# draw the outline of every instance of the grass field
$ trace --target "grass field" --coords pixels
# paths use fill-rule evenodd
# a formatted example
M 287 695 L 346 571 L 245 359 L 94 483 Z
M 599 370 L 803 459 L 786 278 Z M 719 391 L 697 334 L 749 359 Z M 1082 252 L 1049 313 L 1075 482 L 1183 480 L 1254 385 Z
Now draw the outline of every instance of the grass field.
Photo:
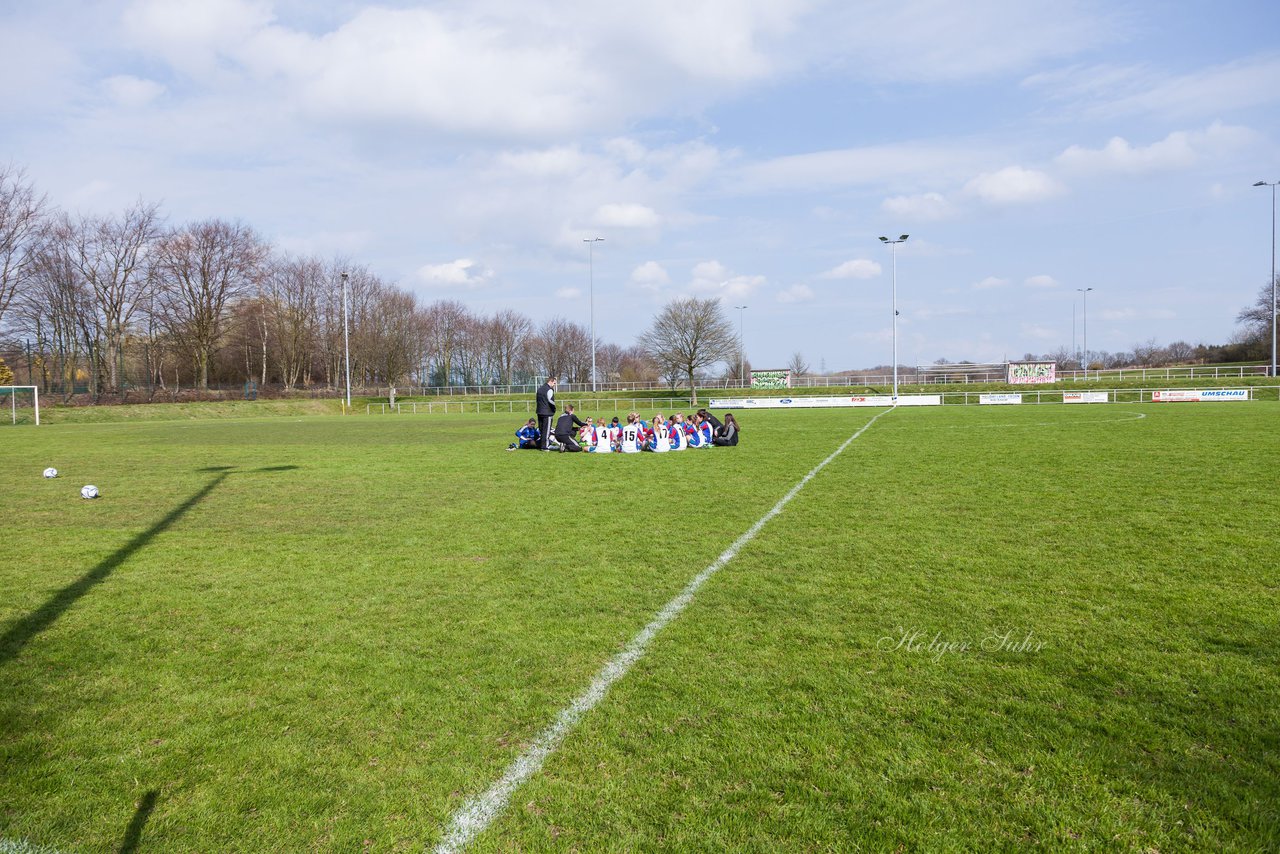
M 924 408 L 889 411 L 822 470 L 705 586 L 476 840 L 474 851 L 580 850 L 775 851 L 1078 849 L 1256 851 L 1280 848 L 1280 575 L 1275 526 L 1280 514 L 1280 403 Z M 0 483 L 6 532 L 0 553 L 0 841 L 35 851 L 408 851 L 436 845 L 466 799 L 484 792 L 655 614 L 877 411 L 750 412 L 739 448 L 628 457 L 503 452 L 518 419 L 502 416 L 288 417 L 26 426 L 0 431 Z M 101 500 L 79 500 L 83 483 L 99 485 Z

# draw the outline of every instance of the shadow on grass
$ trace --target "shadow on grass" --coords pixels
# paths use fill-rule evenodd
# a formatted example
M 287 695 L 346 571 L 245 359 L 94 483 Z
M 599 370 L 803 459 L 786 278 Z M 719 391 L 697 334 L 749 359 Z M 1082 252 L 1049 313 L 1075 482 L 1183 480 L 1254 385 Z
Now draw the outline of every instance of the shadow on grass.
M 157 535 L 165 531 L 202 500 L 236 470 L 233 466 L 217 466 L 198 469 L 198 471 L 217 474 L 210 482 L 144 532 L 139 534 L 82 576 L 56 593 L 38 609 L 15 623 L 0 636 L 0 667 L 15 658 L 30 641 L 53 624 L 61 615 L 135 553 L 146 545 Z M 249 472 L 277 472 L 293 470 L 299 467 L 290 465 L 254 469 Z
M 138 805 L 124 837 L 118 850 L 118 854 L 132 854 L 137 851 L 143 829 L 155 807 L 158 795 L 157 790 L 148 790 Z

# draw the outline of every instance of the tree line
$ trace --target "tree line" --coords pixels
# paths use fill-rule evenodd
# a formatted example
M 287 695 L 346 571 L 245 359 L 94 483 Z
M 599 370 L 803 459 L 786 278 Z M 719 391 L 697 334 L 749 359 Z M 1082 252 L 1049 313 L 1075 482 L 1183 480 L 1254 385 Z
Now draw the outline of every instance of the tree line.
M 215 218 L 179 224 L 168 223 L 157 205 L 140 201 L 113 215 L 73 214 L 53 207 L 18 168 L 0 165 L 0 346 L 19 378 L 68 396 L 81 391 L 96 400 L 141 389 L 147 392 L 248 384 L 284 389 L 337 389 L 345 385 L 343 293 L 347 300 L 352 385 L 361 388 L 393 386 L 513 386 L 534 384 L 549 375 L 580 384 L 591 383 L 591 336 L 584 326 L 556 316 L 539 324 L 509 308 L 485 316 L 452 299 L 427 302 L 348 257 L 325 258 L 284 253 L 243 222 Z M 599 382 L 684 386 L 696 397 L 696 385 L 722 366 L 725 379 L 748 376 L 740 342 L 719 300 L 687 297 L 670 301 L 631 347 L 595 341 L 596 378 Z M 1237 318 L 1242 327 L 1227 345 L 1145 342 L 1126 352 L 1025 354 L 1024 358 L 1056 361 L 1062 368 L 1105 368 L 1258 359 L 1268 356 L 1271 337 L 1271 284 Z M 809 374 L 809 366 L 797 352 L 789 365 L 795 375 Z
M 207 388 L 251 382 L 284 388 L 340 388 L 344 383 L 343 292 L 346 288 L 352 383 L 356 386 L 520 385 L 552 374 L 572 382 L 590 382 L 591 338 L 584 326 L 556 316 L 540 324 L 513 309 L 482 315 L 455 300 L 425 301 L 349 258 L 325 258 L 281 252 L 246 224 L 217 218 L 169 225 L 156 205 L 140 201 L 114 215 L 75 215 L 52 207 L 18 169 L 0 167 L 0 325 L 9 353 L 19 356 L 36 383 L 64 392 L 83 391 L 95 397 L 119 395 L 129 389 Z M 663 372 L 649 351 L 596 341 L 597 377 L 612 382 L 657 382 Z

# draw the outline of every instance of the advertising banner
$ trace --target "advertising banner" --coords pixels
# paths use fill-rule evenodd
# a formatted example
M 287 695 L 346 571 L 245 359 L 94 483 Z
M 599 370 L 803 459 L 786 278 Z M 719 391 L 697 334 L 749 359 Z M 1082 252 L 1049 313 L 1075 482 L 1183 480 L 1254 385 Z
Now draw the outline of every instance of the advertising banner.
M 1056 362 L 1009 362 L 1007 380 L 1009 384 L 1031 384 L 1054 383 L 1056 379 Z
M 988 394 L 981 394 L 979 398 L 979 403 L 983 405 L 991 405 L 1022 404 L 1022 394 L 1018 393 L 990 393 Z
M 751 389 L 782 389 L 791 387 L 791 377 L 790 370 L 751 370 Z
M 1064 403 L 1106 403 L 1110 401 L 1109 392 L 1065 392 L 1062 399 Z
M 1249 400 L 1249 389 L 1174 389 L 1172 390 L 1157 390 L 1152 393 L 1152 402 L 1195 402 L 1218 401 L 1242 401 Z
M 708 408 L 715 409 L 758 409 L 803 408 L 868 407 L 886 407 L 894 405 L 893 398 L 889 394 L 845 397 L 823 397 L 767 398 L 735 398 L 709 399 Z M 900 406 L 941 406 L 942 400 L 940 395 L 901 395 L 896 402 Z

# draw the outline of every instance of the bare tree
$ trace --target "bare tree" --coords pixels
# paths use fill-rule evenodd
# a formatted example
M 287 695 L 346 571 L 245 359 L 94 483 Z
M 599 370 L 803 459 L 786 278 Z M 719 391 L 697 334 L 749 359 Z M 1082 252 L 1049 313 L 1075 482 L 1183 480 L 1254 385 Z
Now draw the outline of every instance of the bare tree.
M 323 262 L 313 258 L 292 259 L 280 258 L 269 265 L 261 286 L 262 300 L 260 313 L 263 330 L 263 349 L 270 353 L 286 389 L 293 389 L 304 376 L 314 351 L 319 299 L 326 279 Z
M 466 306 L 455 300 L 439 300 L 426 308 L 426 344 L 428 353 L 435 366 L 434 377 L 439 385 L 449 385 L 453 383 L 458 351 L 463 345 L 463 340 L 470 327 L 471 316 Z
M 810 366 L 805 360 L 801 351 L 796 351 L 792 356 L 788 366 L 793 380 L 799 377 L 808 375 L 810 371 Z
M 93 295 L 97 310 L 103 348 L 97 361 L 106 377 L 108 391 L 119 391 L 121 382 L 119 374 L 124 338 L 133 316 L 148 298 L 153 282 L 148 262 L 149 251 L 159 235 L 160 221 L 158 206 L 140 201 L 117 217 L 82 217 L 77 220 L 64 216 L 55 229 L 57 239 Z M 87 337 L 89 325 L 85 323 L 84 328 Z
M 1195 353 L 1195 347 L 1184 341 L 1179 340 L 1171 343 L 1164 349 L 1169 363 L 1174 365 L 1185 364 L 1193 360 Z
M 1237 321 L 1243 325 L 1242 334 L 1233 337 L 1233 342 L 1246 345 L 1249 358 L 1270 357 L 1273 331 L 1273 283 L 1267 283 L 1259 292 L 1254 304 L 1242 310 L 1237 317 Z M 1280 276 L 1277 277 L 1276 285 L 1280 286 Z
M 640 337 L 639 342 L 648 355 L 659 365 L 678 368 L 687 379 L 692 402 L 697 403 L 695 377 L 697 373 L 718 363 L 734 358 L 737 352 L 738 340 L 731 323 L 725 316 L 720 301 L 713 298 L 703 299 L 688 297 L 672 301 L 657 315 L 651 328 Z
M 267 245 L 246 225 L 211 219 L 171 231 L 158 242 L 155 261 L 160 283 L 158 298 L 167 327 L 193 359 L 198 387 L 208 389 L 210 362 L 223 333 L 229 305 L 238 298 L 252 292 L 261 278 L 269 252 Z
M 56 379 L 62 386 L 64 397 L 73 393 L 81 356 L 87 351 L 82 330 L 93 325 L 94 311 L 90 294 L 79 272 L 60 241 L 48 233 L 34 253 L 29 281 L 14 303 L 16 316 L 22 329 L 35 337 L 43 383 Z
M 7 166 L 0 165 L 0 321 L 1 325 L 14 296 L 29 280 L 35 261 L 34 255 L 45 218 L 45 198 L 37 196 L 23 171 Z
M 505 309 L 497 313 L 489 323 L 488 332 L 489 345 L 492 351 L 493 365 L 502 384 L 511 386 L 516 368 L 522 362 L 534 330 L 533 322 L 527 317 L 513 310 Z

